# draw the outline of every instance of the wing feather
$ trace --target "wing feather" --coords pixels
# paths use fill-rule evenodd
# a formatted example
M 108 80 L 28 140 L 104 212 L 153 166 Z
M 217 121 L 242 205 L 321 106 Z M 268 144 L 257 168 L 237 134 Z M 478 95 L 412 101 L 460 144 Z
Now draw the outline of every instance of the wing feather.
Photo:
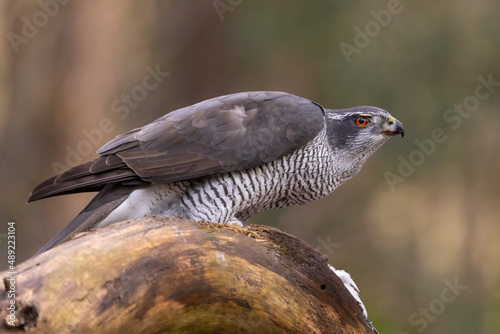
M 149 182 L 156 183 L 166 183 L 194 179 L 218 173 L 252 168 L 279 158 L 305 145 L 319 133 L 325 124 L 324 111 L 322 107 L 311 101 L 291 94 L 280 92 L 245 92 L 214 98 L 171 112 L 151 123 L 118 136 L 103 146 L 98 152 L 101 156 L 93 161 L 75 167 L 58 176 L 45 181 L 34 189 L 28 201 L 61 194 L 84 191 L 95 191 L 110 183 L 137 184 Z

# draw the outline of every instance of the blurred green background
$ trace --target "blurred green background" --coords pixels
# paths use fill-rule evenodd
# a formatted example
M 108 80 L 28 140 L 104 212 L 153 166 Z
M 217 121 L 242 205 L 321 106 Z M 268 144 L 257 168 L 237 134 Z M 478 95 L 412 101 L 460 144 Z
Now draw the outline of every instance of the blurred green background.
M 1 1 L 0 6 L 0 116 L 0 218 L 0 268 L 6 268 L 6 237 L 8 220 L 17 222 L 17 263 L 29 258 L 81 210 L 94 194 L 64 196 L 24 205 L 32 188 L 60 168 L 95 158 L 97 149 L 118 134 L 147 123 L 168 112 L 219 95 L 252 90 L 280 90 L 308 98 L 332 109 L 371 104 L 387 110 L 405 124 L 406 138 L 393 138 L 369 160 L 359 174 L 331 195 L 308 205 L 265 212 L 254 217 L 250 223 L 272 225 L 311 243 L 327 255 L 332 266 L 349 272 L 359 287 L 371 321 L 380 333 L 500 333 L 500 156 L 499 152 L 500 60 L 500 2 L 484 1 L 254 1 L 243 0 L 187 1 L 97 1 Z M 158 85 L 149 91 L 141 87 L 148 71 L 169 72 L 158 77 Z M 433 138 L 435 129 L 442 129 L 439 144 Z M 425 143 L 422 149 L 415 141 Z

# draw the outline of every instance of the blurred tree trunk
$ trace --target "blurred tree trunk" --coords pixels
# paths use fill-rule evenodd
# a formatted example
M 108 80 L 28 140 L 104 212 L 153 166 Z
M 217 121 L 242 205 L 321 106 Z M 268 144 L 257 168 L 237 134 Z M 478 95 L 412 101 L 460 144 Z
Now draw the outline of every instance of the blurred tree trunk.
M 7 307 L 10 300 L 5 292 L 11 287 L 7 272 L 1 273 L 5 291 L 0 291 L 0 312 L 3 332 L 66 333 L 94 332 L 99 333 L 364 333 L 377 333 L 363 316 L 361 308 L 327 264 L 326 258 L 308 244 L 276 229 L 266 226 L 241 227 L 195 222 L 178 218 L 148 217 L 142 219 L 120 223 L 77 238 L 25 262 L 17 267 L 16 288 L 16 327 L 8 327 Z

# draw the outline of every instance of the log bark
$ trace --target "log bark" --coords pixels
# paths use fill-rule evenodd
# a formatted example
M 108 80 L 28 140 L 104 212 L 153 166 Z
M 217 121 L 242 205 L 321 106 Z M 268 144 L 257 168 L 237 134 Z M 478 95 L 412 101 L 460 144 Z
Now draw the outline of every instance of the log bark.
M 178 218 L 168 218 L 155 216 L 116 224 L 79 237 L 18 265 L 16 279 L 16 327 L 8 326 L 9 314 L 7 310 L 10 300 L 7 296 L 10 286 L 7 272 L 0 273 L 4 283 L 0 290 L 0 314 L 2 321 L 2 332 L 13 333 L 24 331 L 35 333 L 305 333 L 377 333 L 363 315 L 362 309 L 327 264 L 327 258 L 310 245 L 272 227 L 254 225 L 246 227 L 196 222 Z

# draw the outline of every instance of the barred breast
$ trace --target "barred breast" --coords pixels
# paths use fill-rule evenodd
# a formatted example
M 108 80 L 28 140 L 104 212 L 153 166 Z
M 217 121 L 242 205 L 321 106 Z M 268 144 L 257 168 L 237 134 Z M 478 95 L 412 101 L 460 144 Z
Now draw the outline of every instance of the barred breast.
M 235 172 L 218 174 L 196 180 L 184 181 L 161 185 L 153 185 L 143 189 L 136 190 L 117 208 L 98 225 L 101 227 L 121 220 L 138 218 L 154 214 L 169 216 L 179 216 L 188 219 L 221 223 L 242 224 L 253 215 L 264 210 L 304 204 L 320 198 L 334 191 L 343 181 L 337 178 L 339 174 L 335 167 L 334 155 L 327 141 L 326 131 L 324 128 L 312 141 L 302 148 L 280 158 L 254 168 Z
M 324 129 L 315 139 L 302 148 L 281 158 L 258 167 L 242 171 L 220 174 L 187 184 L 183 183 L 187 190 L 179 199 L 178 207 L 180 215 L 190 219 L 201 220 L 223 223 L 225 222 L 234 223 L 244 222 L 254 214 L 269 209 L 304 204 L 322 197 L 332 192 L 337 186 L 331 149 L 326 140 L 326 133 Z M 161 214 L 172 214 L 172 208 L 168 208 Z

